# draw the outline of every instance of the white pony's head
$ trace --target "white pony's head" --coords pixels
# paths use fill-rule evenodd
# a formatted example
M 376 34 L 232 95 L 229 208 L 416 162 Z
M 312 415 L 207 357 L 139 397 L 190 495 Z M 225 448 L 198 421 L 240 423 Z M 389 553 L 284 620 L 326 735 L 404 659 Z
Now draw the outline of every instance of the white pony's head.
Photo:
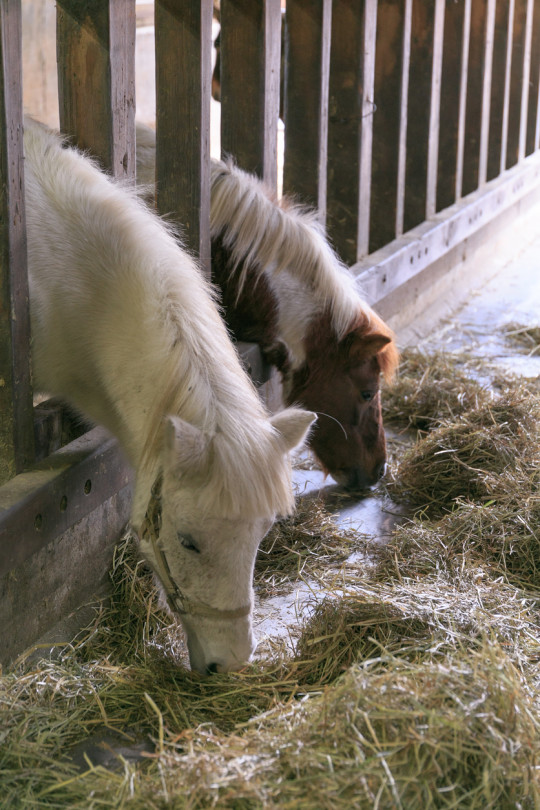
M 252 632 L 253 570 L 258 546 L 279 513 L 289 513 L 293 507 L 288 452 L 303 442 L 316 415 L 291 407 L 267 420 L 270 453 L 253 466 L 249 476 L 235 469 L 236 458 L 227 437 L 219 431 L 211 436 L 178 417 L 167 417 L 164 438 L 161 479 L 152 499 L 158 518 L 148 513 L 141 539 L 142 550 L 160 580 L 168 605 L 172 612 L 179 614 L 187 636 L 191 667 L 201 673 L 224 672 L 238 669 L 249 660 L 256 647 Z M 275 497 L 276 486 L 285 493 L 286 501 L 276 508 Z M 248 493 L 245 485 L 251 485 L 252 491 Z

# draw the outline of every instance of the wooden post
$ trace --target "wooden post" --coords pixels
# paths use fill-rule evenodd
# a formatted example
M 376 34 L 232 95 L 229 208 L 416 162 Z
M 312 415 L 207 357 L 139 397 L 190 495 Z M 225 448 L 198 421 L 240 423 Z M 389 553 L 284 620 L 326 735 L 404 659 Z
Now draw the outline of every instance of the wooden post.
M 480 135 L 482 128 L 482 102 L 484 85 L 485 65 L 486 31 L 489 0 L 474 0 L 471 4 L 471 21 L 468 66 L 468 82 L 464 140 L 463 159 L 462 194 L 466 195 L 477 189 L 479 184 L 480 144 Z
M 327 198 L 328 230 L 339 254 L 346 263 L 352 264 L 368 252 L 370 206 L 373 118 L 375 113 L 374 86 L 377 5 L 375 0 L 354 4 L 346 0 L 335 0 L 333 4 L 330 68 L 328 151 L 328 183 Z
M 460 112 L 465 106 L 461 103 L 462 92 L 466 92 L 466 81 L 461 81 L 464 60 L 468 55 L 468 39 L 466 35 L 470 19 L 470 0 L 458 0 L 458 2 L 447 4 L 445 11 L 443 54 L 441 85 L 441 96 L 444 102 L 440 107 L 440 121 L 437 190 L 436 210 L 441 210 L 455 202 L 457 185 L 458 153 L 460 126 Z
M 155 0 L 156 78 L 156 159 L 157 205 L 160 213 L 172 216 L 181 226 L 186 244 L 198 256 L 206 274 L 210 274 L 210 113 L 212 22 L 212 0 L 201 0 L 195 3 L 184 0 Z
M 512 46 L 512 55 L 510 79 L 509 109 L 507 138 L 506 161 L 502 169 L 509 168 L 518 162 L 520 149 L 520 135 L 522 116 L 524 70 L 527 28 L 527 12 L 528 0 L 515 0 L 515 5 L 513 25 L 513 30 L 510 35 Z
M 506 154 L 506 138 L 508 122 L 509 88 L 509 83 L 511 59 L 511 37 L 508 32 L 513 28 L 514 0 L 510 0 L 506 4 L 498 3 L 496 8 L 493 51 L 492 78 L 490 109 L 490 121 L 486 180 L 490 180 L 499 175 L 502 169 L 500 164 L 504 162 L 501 156 Z
M 378 4 L 374 99 L 376 108 L 373 118 L 373 162 L 370 213 L 370 252 L 376 250 L 394 239 L 398 231 L 397 217 L 398 213 L 400 153 L 401 138 L 406 129 L 407 92 L 403 93 L 403 82 L 408 83 L 408 60 L 410 44 L 410 22 L 411 0 L 404 4 L 388 0 L 379 0 Z
M 20 0 L 0 0 L 0 108 L 1 112 L 0 131 L 0 334 L 0 484 L 21 471 L 33 461 L 34 453 L 32 395 L 30 365 L 30 329 L 27 264 L 26 227 L 24 198 L 22 103 L 21 14 Z
M 536 125 L 540 109 L 539 102 L 540 80 L 540 3 L 534 3 L 533 13 L 530 72 L 526 143 L 525 149 L 526 155 L 531 154 L 538 146 L 536 142 Z
M 430 120 L 430 104 L 432 85 L 435 11 L 435 3 L 413 2 L 412 15 L 411 46 L 409 79 L 407 137 L 406 144 L 406 169 L 403 226 L 406 232 L 420 223 L 425 219 L 427 196 L 427 157 L 429 150 Z
M 279 113 L 281 33 L 281 15 L 280 0 L 221 0 L 221 146 L 223 155 L 232 155 L 241 167 L 262 177 L 271 188 L 277 189 L 277 125 Z
M 73 138 L 79 147 L 90 150 L 114 176 L 134 180 L 135 176 L 135 60 L 135 3 L 131 0 L 57 0 L 57 41 L 60 125 L 62 131 Z
M 286 10 L 287 32 L 287 44 L 285 108 L 285 148 L 283 190 L 299 196 L 306 202 L 318 209 L 321 222 L 326 219 L 326 173 L 328 126 L 328 93 L 331 23 L 331 0 L 288 0 Z

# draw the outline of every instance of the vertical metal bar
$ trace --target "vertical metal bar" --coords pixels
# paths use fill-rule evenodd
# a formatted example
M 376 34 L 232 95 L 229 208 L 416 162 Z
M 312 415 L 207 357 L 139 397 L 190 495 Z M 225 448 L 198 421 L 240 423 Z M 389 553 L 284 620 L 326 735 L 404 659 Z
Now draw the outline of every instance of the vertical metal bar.
M 361 108 L 361 118 L 359 174 L 358 226 L 357 235 L 357 261 L 369 252 L 369 237 L 370 215 L 372 160 L 374 101 L 374 86 L 377 19 L 377 0 L 365 0 L 364 14 L 363 63 L 362 71 L 363 77 Z
M 21 471 L 34 460 L 33 417 L 30 361 L 30 328 L 24 195 L 22 100 L 21 13 L 20 0 L 0 0 L 0 112 L 0 237 L 1 241 L 0 266 L 0 484 Z
M 488 0 L 488 6 L 486 22 L 484 61 L 484 69 L 481 106 L 480 149 L 479 160 L 478 179 L 479 187 L 486 183 L 488 156 L 490 111 L 492 75 L 496 0 Z
M 468 69 L 470 40 L 471 20 L 471 4 L 472 0 L 465 0 L 465 6 L 463 32 L 462 55 L 462 61 L 460 79 L 460 91 L 459 112 L 458 135 L 456 170 L 456 186 L 455 195 L 457 201 L 462 197 L 464 158 L 465 134 L 466 111 L 467 105 Z
M 188 3 L 183 0 L 156 0 L 155 7 L 156 85 L 156 156 L 157 206 L 160 213 L 170 215 L 180 224 L 186 244 L 198 256 L 206 273 L 210 275 L 210 103 L 211 81 L 212 15 L 212 0 L 201 0 L 197 3 Z
M 396 236 L 402 235 L 404 228 L 404 211 L 406 167 L 406 154 L 408 111 L 409 77 L 411 42 L 412 18 L 412 0 L 405 0 L 405 8 L 403 30 L 402 69 L 399 147 L 397 189 L 396 212 L 396 222 L 395 226 Z
M 444 35 L 444 24 L 445 0 L 436 0 L 435 8 L 432 77 L 430 103 L 427 182 L 426 199 L 426 218 L 433 216 L 436 210 L 439 141 L 440 127 L 441 78 Z
M 81 148 L 90 150 L 114 176 L 134 180 L 135 172 L 135 9 L 133 0 L 57 0 L 57 46 L 60 122 L 61 130 L 72 137 Z

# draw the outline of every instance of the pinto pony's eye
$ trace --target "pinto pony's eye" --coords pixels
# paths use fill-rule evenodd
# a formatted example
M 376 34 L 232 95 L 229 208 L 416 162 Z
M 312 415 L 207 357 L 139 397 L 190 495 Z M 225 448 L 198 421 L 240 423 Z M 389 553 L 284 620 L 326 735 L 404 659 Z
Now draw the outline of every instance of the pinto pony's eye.
M 193 537 L 189 534 L 178 533 L 177 537 L 183 547 L 188 550 L 199 554 L 200 550 L 194 541 Z
M 360 395 L 363 401 L 367 402 L 371 401 L 374 397 L 376 392 L 372 391 L 366 391 L 361 391 Z

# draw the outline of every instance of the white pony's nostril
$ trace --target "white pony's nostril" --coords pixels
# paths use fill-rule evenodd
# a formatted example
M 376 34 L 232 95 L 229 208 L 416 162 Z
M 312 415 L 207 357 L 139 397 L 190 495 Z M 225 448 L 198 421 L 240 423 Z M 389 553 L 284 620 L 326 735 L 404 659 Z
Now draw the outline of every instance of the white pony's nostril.
M 219 672 L 220 670 L 219 665 L 216 663 L 212 663 L 208 665 L 207 666 L 206 670 L 207 674 L 214 674 Z

